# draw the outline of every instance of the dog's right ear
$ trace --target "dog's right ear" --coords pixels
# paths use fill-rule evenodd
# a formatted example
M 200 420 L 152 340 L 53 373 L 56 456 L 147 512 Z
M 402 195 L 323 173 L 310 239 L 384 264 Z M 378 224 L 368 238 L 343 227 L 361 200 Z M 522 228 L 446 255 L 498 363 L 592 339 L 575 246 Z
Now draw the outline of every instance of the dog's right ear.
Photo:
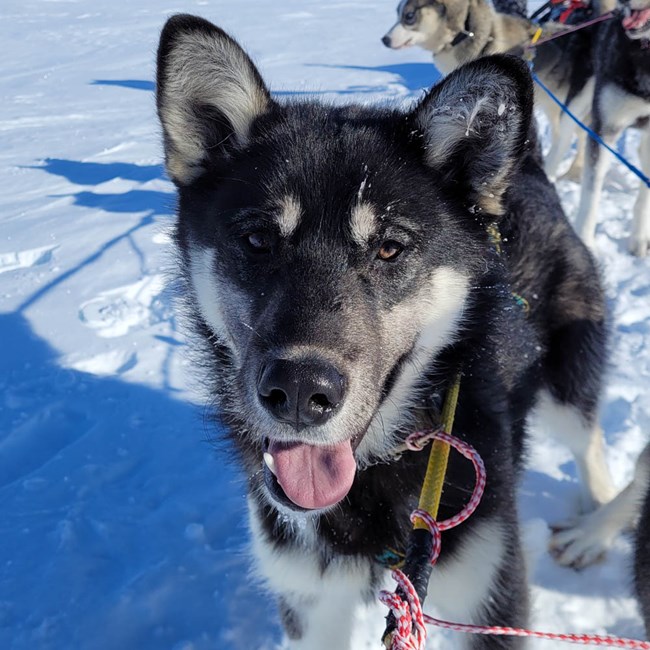
M 494 55 L 475 60 L 455 70 L 431 90 L 416 108 L 412 116 L 423 146 L 425 163 L 440 174 L 448 185 L 455 186 L 460 194 L 483 212 L 497 216 L 503 212 L 503 197 L 513 178 L 513 173 L 526 149 L 532 120 L 533 91 L 531 78 L 526 63 L 512 56 Z
M 178 186 L 190 184 L 216 162 L 221 161 L 246 144 L 252 123 L 256 118 L 270 110 L 272 103 L 270 94 L 254 64 L 240 46 L 222 30 L 202 18 L 180 14 L 169 19 L 162 31 L 157 58 L 157 110 L 163 129 L 167 173 Z

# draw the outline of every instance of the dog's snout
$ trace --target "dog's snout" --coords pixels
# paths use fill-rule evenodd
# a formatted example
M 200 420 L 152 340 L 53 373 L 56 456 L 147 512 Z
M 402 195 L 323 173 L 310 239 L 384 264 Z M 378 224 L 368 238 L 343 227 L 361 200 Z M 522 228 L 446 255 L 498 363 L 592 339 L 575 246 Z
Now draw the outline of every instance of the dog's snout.
M 277 420 L 288 423 L 299 429 L 305 426 L 321 424 L 329 419 L 343 400 L 345 391 L 345 379 L 334 366 L 319 359 L 304 359 L 298 360 L 276 359 L 267 364 L 263 369 L 258 384 L 258 392 L 261 403 Z
M 381 40 L 382 42 L 385 46 L 390 48 L 391 46 L 391 39 L 388 35 L 384 35 Z

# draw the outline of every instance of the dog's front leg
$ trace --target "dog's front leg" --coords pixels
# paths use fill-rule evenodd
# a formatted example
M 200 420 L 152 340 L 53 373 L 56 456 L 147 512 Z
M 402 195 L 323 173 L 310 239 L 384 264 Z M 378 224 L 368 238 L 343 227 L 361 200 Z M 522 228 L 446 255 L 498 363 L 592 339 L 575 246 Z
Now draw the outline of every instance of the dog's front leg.
M 586 159 L 583 175 L 581 197 L 575 224 L 576 230 L 586 245 L 593 249 L 600 201 L 605 176 L 611 163 L 611 155 L 591 138 L 587 144 Z M 619 131 L 614 133 L 600 134 L 604 141 L 611 146 L 615 145 Z
M 650 188 L 642 181 L 634 208 L 634 219 L 632 233 L 630 241 L 630 249 L 632 253 L 640 257 L 644 257 L 650 253 Z M 641 168 L 646 175 L 650 175 L 650 129 L 646 128 L 642 133 L 639 148 L 639 157 L 641 164 Z
M 386 614 L 376 599 L 378 574 L 371 562 L 342 556 L 330 556 L 326 563 L 316 549 L 316 533 L 311 522 L 307 520 L 285 531 L 281 539 L 272 539 L 264 532 L 254 507 L 250 508 L 250 518 L 253 551 L 258 575 L 276 597 L 289 650 L 352 650 L 361 646 L 355 635 L 364 633 L 354 628 L 359 616 L 368 615 L 368 606 Z M 380 638 L 381 630 L 374 631 L 376 638 Z
M 593 247 L 599 207 L 604 180 L 612 159 L 611 154 L 591 138 L 587 145 L 587 154 L 582 183 L 582 192 L 575 225 L 577 232 L 588 246 Z M 626 109 L 625 101 L 627 96 L 623 90 L 612 84 L 596 87 L 593 105 L 593 129 L 609 147 L 614 147 L 620 134 L 635 116 Z
M 435 607 L 436 612 L 451 621 L 471 624 L 522 627 L 527 624 L 528 608 L 528 594 L 523 557 L 520 546 L 514 506 L 511 511 L 505 510 L 474 525 L 463 537 L 463 543 L 452 557 L 444 560 L 444 545 L 440 564 L 434 568 L 429 585 L 428 607 Z M 457 634 L 455 648 L 466 650 L 516 650 L 525 646 L 525 640 L 515 637 L 467 635 Z

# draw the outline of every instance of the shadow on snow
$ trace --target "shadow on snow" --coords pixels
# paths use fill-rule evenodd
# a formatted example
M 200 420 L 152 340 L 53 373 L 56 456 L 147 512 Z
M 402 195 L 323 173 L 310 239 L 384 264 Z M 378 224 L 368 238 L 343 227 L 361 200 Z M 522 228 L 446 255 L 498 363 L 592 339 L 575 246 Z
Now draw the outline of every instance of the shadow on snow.
M 0 418 L 0 499 L 3 559 L 0 565 L 0 646 L 16 648 L 161 648 L 185 641 L 197 648 L 227 645 L 243 650 L 261 646 L 266 638 L 278 637 L 271 610 L 257 589 L 246 582 L 247 561 L 242 552 L 246 540 L 244 486 L 241 477 L 227 464 L 228 450 L 223 448 L 216 463 L 209 446 L 200 442 L 208 436 L 196 407 L 169 397 L 165 392 L 110 378 L 103 378 L 58 366 L 56 352 L 33 332 L 23 314 L 0 314 L 0 337 L 9 342 L 0 358 L 0 386 L 4 400 Z M 250 627 L 245 616 L 252 616 L 257 624 Z

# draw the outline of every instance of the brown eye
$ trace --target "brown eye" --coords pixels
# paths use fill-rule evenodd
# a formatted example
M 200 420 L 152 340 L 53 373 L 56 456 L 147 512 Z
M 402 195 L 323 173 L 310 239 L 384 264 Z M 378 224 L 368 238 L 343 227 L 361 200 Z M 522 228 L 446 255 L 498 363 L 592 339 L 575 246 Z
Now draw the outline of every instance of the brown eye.
M 254 253 L 268 253 L 273 248 L 274 242 L 274 238 L 270 233 L 262 231 L 255 231 L 244 236 L 244 239 L 247 244 L 250 251 Z
M 386 261 L 390 261 L 395 259 L 402 253 L 404 249 L 403 245 L 398 242 L 394 240 L 387 240 L 382 243 L 377 253 L 377 258 Z

